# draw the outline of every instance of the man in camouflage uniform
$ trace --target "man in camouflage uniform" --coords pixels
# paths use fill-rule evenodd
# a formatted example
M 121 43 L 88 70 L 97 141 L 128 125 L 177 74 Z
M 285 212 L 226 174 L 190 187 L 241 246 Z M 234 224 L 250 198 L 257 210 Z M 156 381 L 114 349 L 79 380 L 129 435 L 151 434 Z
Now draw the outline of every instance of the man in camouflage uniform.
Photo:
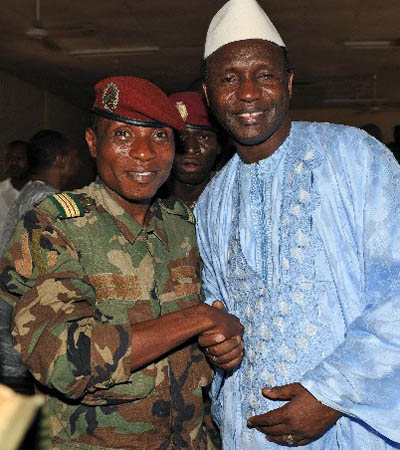
M 181 202 L 163 203 L 150 200 L 169 174 L 174 154 L 173 129 L 183 129 L 184 125 L 175 108 L 160 90 L 147 81 L 131 77 L 114 77 L 97 83 L 94 112 L 98 117 L 85 134 L 92 156 L 96 158 L 100 181 L 72 193 L 55 194 L 27 213 L 19 224 L 0 264 L 3 298 L 14 306 L 13 334 L 17 349 L 38 383 L 39 390 L 46 391 L 52 426 L 54 447 L 62 450 L 137 449 L 211 449 L 212 445 L 203 426 L 202 387 L 210 383 L 212 371 L 197 344 L 198 337 L 218 367 L 230 370 L 242 359 L 241 324 L 237 319 L 220 309 L 202 304 L 199 261 L 191 210 Z

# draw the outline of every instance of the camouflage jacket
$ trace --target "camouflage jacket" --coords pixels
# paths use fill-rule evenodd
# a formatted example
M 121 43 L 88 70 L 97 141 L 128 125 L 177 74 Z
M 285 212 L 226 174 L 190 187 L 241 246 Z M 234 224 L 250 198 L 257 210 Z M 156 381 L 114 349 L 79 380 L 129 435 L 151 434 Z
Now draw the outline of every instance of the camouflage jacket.
M 60 449 L 211 449 L 212 445 L 203 426 L 202 388 L 211 381 L 211 370 L 194 340 L 140 370 L 131 373 L 131 325 L 196 304 L 201 299 L 199 259 L 191 211 L 180 202 L 157 202 L 152 206 L 150 223 L 144 229 L 110 197 L 102 185 L 93 184 L 69 194 L 55 194 L 27 213 L 20 222 L 0 263 L 1 298 L 14 306 L 12 331 L 17 350 L 47 396 L 53 431 L 53 446 Z

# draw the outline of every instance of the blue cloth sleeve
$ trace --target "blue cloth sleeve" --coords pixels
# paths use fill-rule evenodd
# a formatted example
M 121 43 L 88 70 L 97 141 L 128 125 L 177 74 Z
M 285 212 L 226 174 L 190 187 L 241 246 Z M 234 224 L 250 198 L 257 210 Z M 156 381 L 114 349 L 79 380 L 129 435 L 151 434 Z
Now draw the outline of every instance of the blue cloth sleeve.
M 351 323 L 347 330 L 344 342 L 316 367 L 306 373 L 299 382 L 321 402 L 348 415 L 359 419 L 390 440 L 400 443 L 400 337 L 400 168 L 390 153 L 374 140 L 367 140 L 368 149 L 360 148 L 359 158 L 365 158 L 364 167 L 365 173 L 350 173 L 355 182 L 363 183 L 364 187 L 361 192 L 354 193 L 353 201 L 358 214 L 362 216 L 363 229 L 358 243 L 360 262 L 364 268 L 364 292 L 360 292 L 364 305 L 364 312 Z
M 210 236 L 215 225 L 210 223 L 210 217 L 208 210 L 210 204 L 206 198 L 208 192 L 204 192 L 202 197 L 203 201 L 198 202 L 194 211 L 196 218 L 196 229 L 200 255 L 203 263 L 202 279 L 204 292 L 206 298 L 205 302 L 211 306 L 215 300 L 223 301 L 223 297 L 218 286 L 217 278 L 215 274 L 214 264 L 216 263 L 216 258 L 213 258 L 212 246 Z M 216 369 L 213 382 L 209 391 L 209 395 L 212 401 L 212 416 L 217 425 L 221 428 L 222 420 L 222 415 L 224 410 L 223 401 L 223 396 L 221 390 L 224 380 L 224 372 L 220 370 Z
M 211 222 L 211 215 L 209 214 L 210 204 L 208 198 L 207 191 L 203 195 L 202 200 L 196 206 L 194 212 L 196 219 L 196 228 L 199 250 L 203 265 L 202 276 L 202 285 L 205 295 L 207 304 L 212 305 L 216 300 L 223 301 L 223 297 L 219 288 L 215 271 L 215 264 L 219 264 L 218 259 L 213 256 L 211 237 L 212 230 L 217 226 Z

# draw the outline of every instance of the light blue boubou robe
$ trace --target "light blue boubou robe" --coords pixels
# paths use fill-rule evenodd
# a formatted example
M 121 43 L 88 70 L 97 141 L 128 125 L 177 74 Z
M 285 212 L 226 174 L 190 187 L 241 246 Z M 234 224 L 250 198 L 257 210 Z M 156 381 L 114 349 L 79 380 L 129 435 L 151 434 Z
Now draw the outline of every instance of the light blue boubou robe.
M 354 128 L 331 124 L 295 122 L 287 139 L 271 157 L 254 164 L 244 164 L 236 154 L 227 165 L 211 182 L 202 195 L 195 209 L 200 250 L 204 265 L 203 277 L 207 303 L 222 299 L 229 312 L 237 315 L 245 326 L 245 358 L 239 369 L 229 376 L 218 373 L 212 386 L 213 414 L 222 431 L 224 450 L 282 449 L 282 447 L 267 441 L 262 433 L 246 427 L 246 418 L 276 408 L 284 403 L 270 401 L 261 396 L 262 387 L 299 382 L 323 403 L 345 414 L 320 439 L 302 448 L 316 450 L 375 450 L 400 448 L 400 168 L 387 148 L 362 131 Z

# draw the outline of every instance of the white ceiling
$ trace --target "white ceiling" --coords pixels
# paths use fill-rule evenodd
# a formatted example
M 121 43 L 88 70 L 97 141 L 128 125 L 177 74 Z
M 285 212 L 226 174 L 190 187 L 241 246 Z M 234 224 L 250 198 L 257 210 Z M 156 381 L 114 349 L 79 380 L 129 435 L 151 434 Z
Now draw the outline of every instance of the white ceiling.
M 111 75 L 131 74 L 150 79 L 168 92 L 190 88 L 198 80 L 204 41 L 208 25 L 215 12 L 224 4 L 224 0 L 41 0 L 40 20 L 48 34 L 47 40 L 33 40 L 25 34 L 35 17 L 35 0 L 0 0 L 0 68 L 61 96 L 82 107 L 89 107 L 92 100 L 91 87 L 98 79 Z M 270 16 L 286 42 L 295 72 L 295 94 L 293 102 L 295 107 L 354 106 L 355 102 L 363 107 L 400 109 L 400 86 L 398 74 L 400 70 L 400 48 L 355 50 L 346 48 L 342 42 L 350 40 L 400 40 L 400 0 L 285 0 L 260 0 L 261 4 Z M 155 47 L 160 49 L 149 54 L 92 56 L 70 56 L 72 51 L 88 49 L 128 48 L 139 46 Z

